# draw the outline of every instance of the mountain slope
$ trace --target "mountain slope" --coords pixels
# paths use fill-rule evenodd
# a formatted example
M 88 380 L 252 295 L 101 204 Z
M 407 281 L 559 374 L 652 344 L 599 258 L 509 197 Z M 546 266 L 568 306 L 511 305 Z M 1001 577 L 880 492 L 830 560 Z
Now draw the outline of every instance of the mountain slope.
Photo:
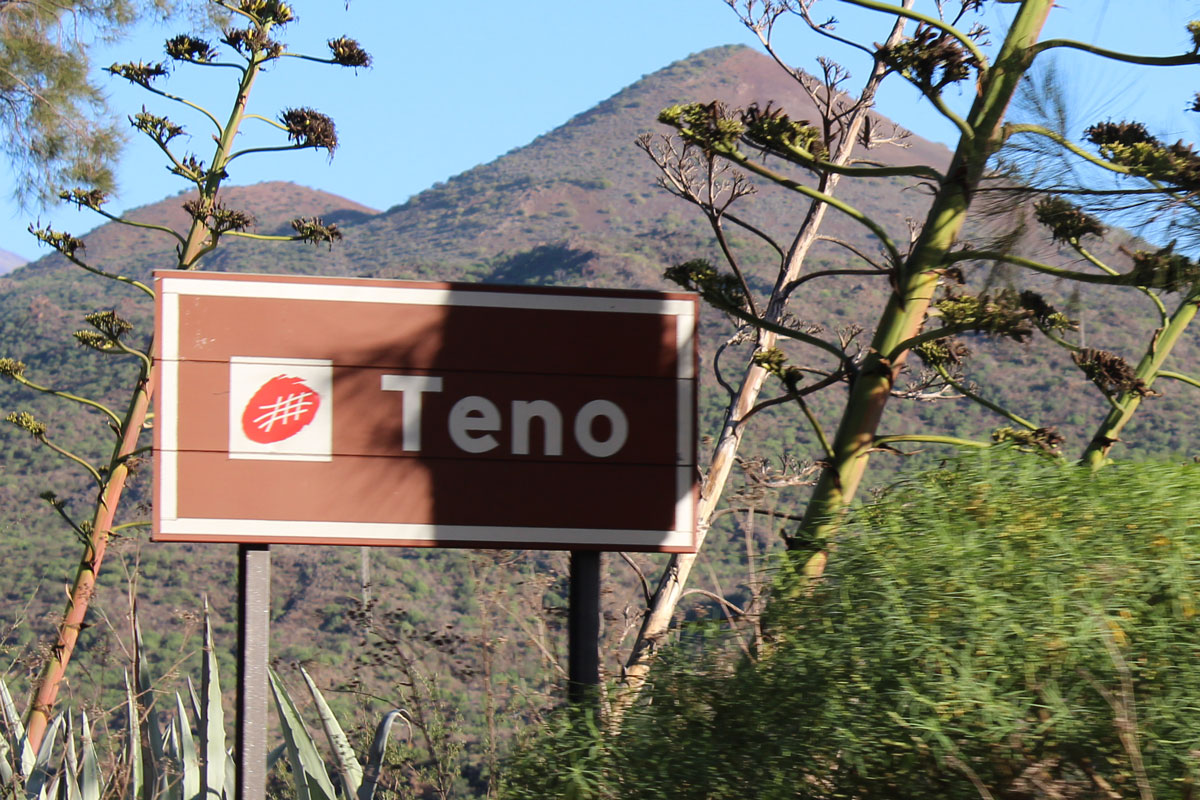
M 285 183 L 229 188 L 224 203 L 254 213 L 259 233 L 289 232 L 287 221 L 295 216 L 322 216 L 341 225 L 346 239 L 332 248 L 271 244 L 227 237 L 204 267 L 219 270 L 651 287 L 663 287 L 662 268 L 697 256 L 722 263 L 706 223 L 689 205 L 657 187 L 655 167 L 637 145 L 638 136 L 655 130 L 657 110 L 676 102 L 717 100 L 734 107 L 771 103 L 798 119 L 815 119 L 813 100 L 769 58 L 743 46 L 728 46 L 701 52 L 648 76 L 523 147 L 433 187 L 380 214 L 348 200 Z M 82 351 L 63 344 L 85 311 L 114 306 L 148 332 L 150 307 L 130 289 L 90 277 L 53 255 L 0 279 L 0 334 L 9 354 L 116 403 L 124 382 Z M 996 378 L 988 389 L 1041 423 L 1065 428 L 1077 447 L 1104 404 L 1062 354 L 1040 343 L 1025 348 L 982 341 L 971 376 Z M 1061 287 L 1042 279 L 1033 283 L 1059 305 L 1074 304 L 1085 318 L 1090 344 L 1136 355 L 1152 328 L 1151 308 L 1138 308 L 1113 291 Z M 796 317 L 828 327 L 870 325 L 887 295 L 886 282 L 855 277 L 840 283 L 813 282 L 792 300 Z M 172 261 L 173 240 L 156 232 L 107 224 L 84 237 L 87 257 L 99 265 L 140 278 Z M 838 195 L 872 216 L 898 241 L 908 240 L 908 220 L 922 217 L 928 194 L 901 178 L 882 181 L 843 180 Z M 1130 434 L 1136 453 L 1189 452 L 1196 443 L 1176 386 L 1147 406 Z M 771 185 L 739 204 L 737 211 L 785 245 L 807 206 L 795 194 Z M 950 419 L 957 432 L 988 430 L 993 421 L 977 408 L 944 403 L 892 412 L 896 429 L 913 428 L 918 419 Z M 0 440 L 14 456 L 0 485 L 0 498 L 22 505 L 11 495 L 30 468 L 57 481 L 61 473 L 5 430 Z M 869 157 L 891 163 L 947 163 L 947 149 L 910 135 L 904 148 L 878 148 Z M 774 452 L 786 448 L 812 456 L 813 442 L 786 416 L 787 422 L 762 426 Z M 131 212 L 131 219 L 180 227 L 186 223 L 180 195 Z M 824 232 L 871 253 L 877 248 L 863 228 L 843 215 L 830 214 Z M 745 257 L 752 285 L 763 289 L 773 277 L 771 250 L 762 246 Z M 845 249 L 822 242 L 809 257 L 813 267 L 849 266 Z M 728 329 L 717 313 L 705 315 L 705 360 Z M 35 400 L 31 406 L 74 433 L 78 414 Z M 28 402 L 8 385 L 0 387 L 0 403 L 8 411 Z M 719 396 L 710 393 L 704 406 L 706 428 L 719 420 Z M 817 403 L 820 411 L 835 415 L 841 398 L 836 391 Z M 1197 360 L 1193 336 L 1180 349 L 1182 365 Z M 878 117 L 872 125 L 887 130 L 892 124 Z M 976 281 L 998 277 L 980 269 Z M 470 120 L 485 131 L 487 120 Z M 1018 224 L 1010 215 L 1001 224 Z
M 6 274 L 26 263 L 25 258 L 9 251 L 0 249 L 0 275 Z
M 731 45 L 698 53 L 648 76 L 523 147 L 433 187 L 380 214 L 351 201 L 284 182 L 226 189 L 224 203 L 253 212 L 259 233 L 289 233 L 288 220 L 296 216 L 322 216 L 341 225 L 346 239 L 332 248 L 273 244 L 227 237 L 204 266 L 216 270 L 651 287 L 663 287 L 663 268 L 698 256 L 722 263 L 705 221 L 686 203 L 657 187 L 655 167 L 637 145 L 638 136 L 655 131 L 657 110 L 676 102 L 717 100 L 735 107 L 771 103 L 798 119 L 816 119 L 812 99 L 769 58 L 748 48 Z M 0 337 L 8 355 L 30 362 L 31 369 L 117 403 L 126 382 L 89 354 L 65 344 L 86 311 L 113 306 L 149 332 L 149 307 L 135 291 L 90 277 L 53 255 L 0 279 Z M 970 377 L 989 378 L 988 390 L 1040 423 L 1064 428 L 1077 450 L 1104 404 L 1061 352 L 1040 343 L 1025 347 L 980 341 Z M 1061 306 L 1073 303 L 1085 320 L 1090 344 L 1136 355 L 1152 329 L 1151 309 L 1131 305 L 1121 293 L 1084 288 L 1080 294 L 1044 279 L 1033 283 Z M 855 277 L 840 282 L 813 282 L 793 298 L 796 317 L 827 327 L 870 325 L 887 296 L 886 282 Z M 172 261 L 173 240 L 155 232 L 107 223 L 84 237 L 87 257 L 96 264 L 140 278 Z M 897 241 L 907 241 L 909 220 L 922 217 L 928 194 L 899 178 L 883 181 L 843 180 L 838 195 L 877 219 Z M 1130 433 L 1134 454 L 1190 452 L 1196 445 L 1186 394 L 1171 386 L 1170 395 L 1147 404 Z M 11 456 L 0 476 L 0 497 L 9 509 L 24 508 L 35 491 L 28 483 L 30 471 L 54 484 L 65 479 L 64 468 L 3 429 L 0 440 Z M 792 191 L 761 185 L 757 194 L 741 202 L 737 212 L 785 244 L 807 206 Z M 978 408 L 955 402 L 890 409 L 895 430 L 912 429 L 920 419 L 976 435 L 997 423 Z M 766 416 L 759 426 L 773 453 L 786 449 L 812 457 L 814 442 L 788 415 Z M 0 406 L 6 411 L 27 405 L 72 436 L 82 431 L 79 414 L 25 395 L 7 384 L 0 386 Z M 869 157 L 892 163 L 947 163 L 947 149 L 910 135 L 904 148 L 878 148 Z M 130 213 L 134 220 L 182 227 L 187 221 L 180 194 Z M 870 253 L 877 248 L 863 228 L 843 215 L 830 214 L 824 232 Z M 747 254 L 745 264 L 753 286 L 764 288 L 773 277 L 771 250 L 761 247 Z M 813 268 L 850 265 L 845 249 L 822 242 L 809 257 Z M 729 329 L 718 314 L 705 314 L 704 361 Z M 706 393 L 703 428 L 719 422 L 719 395 Z M 834 392 L 816 402 L 819 412 L 836 415 L 841 394 Z M 1180 347 L 1181 365 L 1198 360 L 1193 336 Z M 98 454 L 99 436 L 84 436 L 83 452 Z M 887 131 L 892 123 L 877 117 L 872 125 Z M 487 120 L 471 120 L 484 131 Z M 993 279 L 983 270 L 975 280 Z

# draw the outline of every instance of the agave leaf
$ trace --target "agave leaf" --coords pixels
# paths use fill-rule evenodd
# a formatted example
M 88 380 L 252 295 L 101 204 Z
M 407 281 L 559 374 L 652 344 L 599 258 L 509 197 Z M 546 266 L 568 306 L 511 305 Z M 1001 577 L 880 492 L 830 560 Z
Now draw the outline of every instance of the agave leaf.
M 223 791 L 224 791 L 224 800 L 234 800 L 237 795 L 237 770 L 231 749 L 225 753 L 225 767 Z M 269 775 L 270 770 L 270 766 L 268 763 L 267 771 Z
M 186 676 L 186 681 L 188 689 L 189 701 L 193 717 L 198 723 L 202 718 L 202 708 L 198 694 L 192 681 L 190 676 Z
M 30 775 L 35 763 L 35 754 L 27 739 L 24 725 L 5 682 L 0 679 L 0 713 L 2 713 L 15 750 L 20 754 L 20 765 L 15 765 L 19 773 L 24 776 Z
M 6 736 L 0 734 L 0 784 L 9 785 L 13 779 L 13 768 L 10 762 L 13 750 Z M 11 697 L 4 680 L 0 676 L 0 718 L 5 722 L 5 731 L 12 731 L 8 721 L 9 716 L 5 704 L 5 699 L 11 705 Z M 18 737 L 13 736 L 14 743 Z M 15 707 L 12 713 L 15 717 Z
M 103 781 L 88 719 L 86 713 L 81 713 L 81 732 L 82 760 L 80 776 L 80 787 L 82 794 L 82 800 L 100 800 L 103 788 Z
M 79 765 L 77 753 L 74 740 L 74 725 L 71 717 L 68 713 L 64 715 L 64 761 L 67 769 L 74 775 L 78 775 L 79 771 Z
M 51 755 L 56 745 L 57 739 L 63 724 L 63 715 L 60 713 L 53 718 L 47 729 L 25 784 L 25 792 L 27 800 L 43 800 L 46 796 L 46 786 L 51 776 L 53 769 L 50 763 Z M 29 747 L 28 738 L 23 736 L 23 746 Z
M 139 624 L 135 614 L 134 625 L 134 641 L 136 701 L 141 708 L 145 709 L 149 748 L 143 751 L 143 788 L 147 795 L 145 800 L 152 800 L 156 797 L 162 797 L 161 793 L 169 781 L 161 765 L 167 754 L 166 744 L 163 739 L 164 726 L 151 689 L 152 685 L 145 663 L 143 643 Z
M 291 698 L 274 670 L 269 669 L 268 673 L 293 771 L 297 800 L 335 800 L 335 790 L 327 775 L 323 761 Z
M 267 764 L 266 764 L 268 772 L 272 770 L 279 759 L 286 751 L 287 746 L 285 741 L 285 743 L 278 745 L 269 752 L 267 756 Z
M 202 672 L 202 683 L 203 703 L 197 716 L 200 726 L 201 745 L 204 768 L 202 778 L 203 800 L 219 800 L 225 781 L 226 757 L 225 726 L 216 653 L 214 645 L 207 598 L 205 598 L 204 657 Z
M 162 769 L 156 779 L 153 796 L 162 800 L 182 800 L 182 783 L 178 780 L 173 780 L 168 770 Z M 173 723 L 168 727 L 166 735 L 163 739 L 162 763 L 178 764 L 180 760 L 180 749 L 176 727 Z
M 322 725 L 335 755 L 337 768 L 343 787 L 344 798 L 353 798 L 357 795 L 363 779 L 363 770 L 348 739 L 322 694 L 309 674 L 302 667 L 300 671 L 315 702 Z
M 49 797 L 57 797 L 61 787 L 61 793 L 65 800 L 82 800 L 82 795 L 79 785 L 79 767 L 77 754 L 74 742 L 74 733 L 72 719 L 68 713 L 64 718 L 64 757 L 63 762 L 64 768 L 56 771 L 55 777 L 48 788 L 47 793 Z
M 375 735 L 368 755 L 367 764 L 364 770 L 363 780 L 357 792 L 357 800 L 372 800 L 377 788 L 391 727 L 397 718 L 402 716 L 404 712 L 398 709 L 393 709 L 386 714 L 377 727 Z
M 125 757 L 129 772 L 127 783 L 125 800 L 139 800 L 142 791 L 144 772 L 139 711 L 128 670 L 125 674 L 127 724 Z
M 6 682 L 0 676 L 0 712 L 3 716 L 7 730 L 14 741 L 25 735 L 25 730 L 20 716 L 17 711 Z
M 176 696 L 176 712 L 175 725 L 180 756 L 179 760 L 180 768 L 180 780 L 183 800 L 193 800 L 200 794 L 200 774 L 199 761 L 196 745 L 186 713 L 182 698 L 177 691 Z
M 6 786 L 12 783 L 14 779 L 14 775 L 12 767 L 9 762 L 10 757 L 12 753 L 12 749 L 2 735 L 0 737 L 0 785 Z

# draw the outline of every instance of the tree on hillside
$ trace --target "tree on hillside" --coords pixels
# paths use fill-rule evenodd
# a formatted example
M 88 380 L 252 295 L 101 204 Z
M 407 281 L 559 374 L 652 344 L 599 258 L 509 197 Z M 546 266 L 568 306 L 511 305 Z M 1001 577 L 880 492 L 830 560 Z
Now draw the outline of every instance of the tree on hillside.
M 759 334 L 753 363 L 780 379 L 784 401 L 796 404 L 818 447 L 819 477 L 798 528 L 785 540 L 809 576 L 821 574 L 843 509 L 853 501 L 873 453 L 898 452 L 908 443 L 977 447 L 1010 446 L 1056 454 L 1063 442 L 1058 432 L 1001 405 L 964 377 L 969 336 L 1024 342 L 1041 333 L 1072 350 L 1074 364 L 1096 383 L 1113 409 L 1084 453 L 1087 460 L 1099 463 L 1156 377 L 1197 380 L 1165 368 L 1164 360 L 1196 311 L 1198 265 L 1171 247 L 1126 252 L 1122 266 L 1110 266 L 1079 241 L 1104 231 L 1087 207 L 1116 193 L 1195 208 L 1200 160 L 1189 145 L 1166 145 L 1137 122 L 1097 121 L 1084 132 L 1008 120 L 1009 103 L 1041 57 L 1059 50 L 1079 51 L 1114 62 L 1165 67 L 1200 64 L 1200 22 L 1186 25 L 1193 45 L 1185 52 L 1166 56 L 1126 54 L 1067 39 L 1040 40 L 1041 29 L 1054 8 L 1052 0 L 1007 0 L 1012 20 L 1005 31 L 989 31 L 973 19 L 987 4 L 981 0 L 938 1 L 923 9 L 874 0 L 728 0 L 749 26 L 765 37 L 791 19 L 834 41 L 868 53 L 890 78 L 906 81 L 961 134 L 948 166 L 888 164 L 877 154 L 863 151 L 840 163 L 828 126 L 795 119 L 774 105 L 732 109 L 717 103 L 690 103 L 666 109 L 659 116 L 704 163 L 714 164 L 697 195 L 720 186 L 709 176 L 737 168 L 833 211 L 866 231 L 877 252 L 856 252 L 862 271 L 888 284 L 887 301 L 871 326 L 857 336 L 830 336 L 822 329 L 782 318 L 776 306 L 757 299 L 740 271 L 735 247 L 719 237 L 727 268 L 697 260 L 675 266 L 666 274 Z M 1074 323 L 1019 277 L 1034 274 L 1142 292 L 1156 305 L 1162 327 L 1149 335 L 1146 357 L 1134 368 L 1118 355 L 1086 348 L 1072 340 Z M 892 399 L 927 399 L 964 396 L 998 415 L 999 426 L 975 440 L 937 432 L 886 434 L 879 426 Z M 904 177 L 925 186 L 932 196 L 927 216 L 900 232 L 832 195 L 824 181 L 835 175 L 867 181 Z M 1012 212 L 1002 218 L 1013 222 L 987 241 L 968 241 L 962 236 L 968 213 L 982 199 L 1008 198 L 1010 213 L 1029 203 L 1057 253 L 1036 251 Z M 916 26 L 908 37 L 872 47 L 845 39 L 830 16 L 840 3 L 907 19 Z M 1077 181 L 1019 184 L 998 159 L 1018 147 L 1059 153 L 1089 168 L 1075 171 Z M 835 384 L 845 385 L 848 397 L 836 425 L 820 418 L 806 397 Z M 746 213 L 727 211 L 737 190 L 725 189 L 727 201 L 700 207 L 753 233 L 753 223 Z M 837 273 L 814 271 L 792 278 L 781 298 L 806 290 Z M 1012 285 L 987 287 L 983 278 L 1003 264 L 1017 275 Z M 1174 312 L 1168 312 L 1163 294 L 1182 295 Z M 674 561 L 659 585 L 678 583 Z M 1099 175 L 1116 175 L 1128 184 L 1114 188 Z M 914 352 L 923 366 L 909 365 Z
M 333 154 L 338 142 L 333 120 L 310 108 L 286 108 L 275 119 L 248 112 L 247 103 L 258 74 L 283 59 L 292 57 L 357 68 L 370 65 L 370 58 L 355 41 L 342 37 L 329 40 L 330 55 L 322 58 L 292 53 L 275 37 L 295 18 L 291 7 L 280 0 L 213 0 L 235 20 L 223 31 L 222 48 L 192 35 L 177 35 L 166 42 L 166 55 L 176 63 L 205 69 L 236 70 L 240 79 L 224 121 L 213 112 L 157 87 L 168 71 L 165 63 L 132 62 L 114 65 L 107 70 L 165 101 L 177 102 L 198 116 L 200 125 L 213 133 L 214 148 L 208 161 L 180 148 L 178 140 L 187 141 L 184 127 L 168 117 L 144 109 L 130 118 L 135 129 L 158 145 L 173 172 L 195 188 L 182 205 L 192 221 L 185 231 L 117 217 L 104 210 L 105 193 L 90 187 L 62 192 L 61 199 L 117 222 L 152 231 L 176 241 L 177 269 L 197 269 L 224 237 L 330 244 L 342 236 L 336 227 L 316 218 L 298 218 L 292 222 L 293 236 L 253 234 L 254 220 L 249 213 L 226 205 L 220 191 L 236 160 L 256 152 L 317 148 Z M 121 496 L 127 480 L 146 451 L 144 436 L 155 377 L 152 338 L 137 339 L 131 324 L 112 309 L 84 315 L 89 327 L 73 334 L 78 344 L 125 364 L 111 369 L 132 371 L 133 383 L 127 406 L 118 410 L 26 374 L 26 365 L 12 357 L 0 359 L 0 374 L 30 389 L 87 407 L 114 435 L 109 461 L 94 465 L 52 436 L 46 425 L 27 411 L 11 412 L 7 421 L 29 433 L 36 441 L 79 465 L 96 486 L 96 501 L 86 519 L 75 519 L 53 491 L 42 494 L 84 545 L 82 556 L 55 642 L 50 648 L 29 709 L 27 724 L 29 740 L 35 751 L 39 746 L 88 609 L 110 537 L 122 528 L 147 524 L 133 519 L 118 524 Z M 153 290 L 141 279 L 88 261 L 83 241 L 64 231 L 31 226 L 31 233 L 72 264 L 152 298 Z M 261 146 L 248 146 L 238 135 L 247 119 L 273 127 L 276 138 Z
M 50 199 L 59 185 L 82 185 L 107 191 L 112 188 L 112 168 L 120 148 L 122 137 L 117 121 L 109 114 L 103 90 L 91 78 L 90 50 L 97 43 L 117 39 L 141 17 L 169 15 L 176 4 L 171 0 L 70 0 L 64 3 L 47 0 L 9 0 L 0 4 L 0 130 L 3 134 L 3 153 L 11 168 L 11 191 L 20 199 Z

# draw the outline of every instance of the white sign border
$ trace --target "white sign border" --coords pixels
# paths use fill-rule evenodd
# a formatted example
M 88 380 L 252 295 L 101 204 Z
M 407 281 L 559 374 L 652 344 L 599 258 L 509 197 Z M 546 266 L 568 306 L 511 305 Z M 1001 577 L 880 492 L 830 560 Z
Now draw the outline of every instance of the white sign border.
M 362 278 L 351 283 L 299 282 L 284 276 L 250 276 L 234 278 L 161 277 L 157 280 L 161 303 L 158 399 L 163 412 L 156 420 L 156 428 L 169 419 L 158 431 L 158 484 L 155 491 L 156 530 L 162 540 L 233 542 L 277 541 L 286 543 L 347 541 L 352 544 L 370 541 L 383 545 L 396 541 L 451 545 L 457 542 L 499 543 L 614 549 L 694 550 L 696 545 L 694 437 L 691 422 L 695 405 L 695 370 L 696 304 L 691 300 L 603 295 L 590 296 L 570 293 L 528 293 L 464 287 L 413 287 L 373 284 Z M 575 528 L 480 526 L 288 520 L 184 518 L 178 517 L 178 432 L 180 324 L 179 297 L 208 296 L 395 304 L 560 310 L 676 316 L 677 390 L 676 505 L 673 529 L 665 531 Z

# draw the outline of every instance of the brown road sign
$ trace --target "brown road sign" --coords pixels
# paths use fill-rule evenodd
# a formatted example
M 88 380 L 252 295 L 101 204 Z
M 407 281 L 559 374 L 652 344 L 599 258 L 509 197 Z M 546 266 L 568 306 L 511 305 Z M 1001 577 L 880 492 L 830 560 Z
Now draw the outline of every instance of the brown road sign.
M 154 539 L 177 541 L 621 549 L 687 552 L 695 550 L 696 300 L 693 295 L 163 271 L 156 273 L 159 386 L 156 395 Z

